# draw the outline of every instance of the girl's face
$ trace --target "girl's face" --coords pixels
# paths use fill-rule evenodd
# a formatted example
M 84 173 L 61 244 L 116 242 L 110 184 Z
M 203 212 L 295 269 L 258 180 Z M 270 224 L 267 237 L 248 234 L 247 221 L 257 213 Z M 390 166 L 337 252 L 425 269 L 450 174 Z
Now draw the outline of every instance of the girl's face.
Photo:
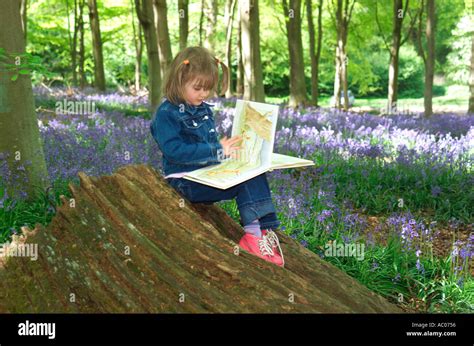
M 196 78 L 196 80 L 189 82 L 185 85 L 184 96 L 186 102 L 191 105 L 198 106 L 209 96 L 210 91 L 198 86 L 198 81 Z

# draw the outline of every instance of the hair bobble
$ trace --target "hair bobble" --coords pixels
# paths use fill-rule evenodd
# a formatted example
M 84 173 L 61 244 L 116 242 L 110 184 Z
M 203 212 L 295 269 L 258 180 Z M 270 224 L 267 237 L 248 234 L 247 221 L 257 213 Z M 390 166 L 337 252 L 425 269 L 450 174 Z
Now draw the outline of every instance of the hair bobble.
M 186 58 L 183 62 L 183 64 L 188 65 L 189 64 L 189 60 L 187 59 Z

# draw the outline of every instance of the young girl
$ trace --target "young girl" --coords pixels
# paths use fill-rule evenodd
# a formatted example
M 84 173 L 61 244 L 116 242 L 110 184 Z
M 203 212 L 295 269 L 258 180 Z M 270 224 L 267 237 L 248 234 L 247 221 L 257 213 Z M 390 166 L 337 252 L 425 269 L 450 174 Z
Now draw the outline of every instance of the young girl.
M 203 47 L 189 47 L 177 54 L 168 69 L 163 86 L 164 100 L 158 108 L 154 119 L 150 126 L 151 132 L 163 155 L 163 168 L 166 178 L 170 185 L 189 201 L 193 203 L 209 203 L 236 198 L 241 220 L 244 227 L 245 234 L 239 242 L 241 248 L 265 260 L 284 267 L 284 260 L 279 241 L 275 231 L 279 225 L 271 197 L 271 193 L 265 173 L 226 190 L 218 189 L 181 178 L 188 172 L 210 165 L 219 164 L 222 158 L 237 157 L 237 152 L 241 138 L 237 136 L 218 141 L 212 109 L 213 105 L 203 102 L 208 96 L 213 96 L 218 82 L 219 64 L 223 71 L 221 94 L 227 89 L 228 79 L 228 68 Z

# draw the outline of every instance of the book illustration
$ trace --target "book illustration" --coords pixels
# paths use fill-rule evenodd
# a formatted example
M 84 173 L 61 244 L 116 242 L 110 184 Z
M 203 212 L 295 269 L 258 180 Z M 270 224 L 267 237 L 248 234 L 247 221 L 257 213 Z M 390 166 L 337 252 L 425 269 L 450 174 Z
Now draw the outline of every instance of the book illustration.
M 237 100 L 235 110 L 235 114 L 232 129 L 232 137 L 239 135 L 242 137 L 241 148 L 235 158 L 230 158 L 223 161 L 219 164 L 206 167 L 187 173 L 183 178 L 210 186 L 222 189 L 226 189 L 253 178 L 258 175 L 273 169 L 281 169 L 293 167 L 301 167 L 315 164 L 311 161 L 273 153 L 273 148 L 279 109 L 278 105 L 268 104 L 250 101 Z
M 267 112 L 263 114 L 259 112 L 249 105 L 248 101 L 244 106 L 243 117 L 244 121 L 243 125 L 244 129 L 243 133 L 251 129 L 260 137 L 268 141 L 271 141 L 272 129 L 272 122 L 268 118 L 272 112 Z
M 245 101 L 241 115 L 238 122 L 235 135 L 240 135 L 242 138 L 241 146 L 242 148 L 235 159 L 228 159 L 220 164 L 199 170 L 193 177 L 198 179 L 211 178 L 219 180 L 220 176 L 224 177 L 222 181 L 226 181 L 233 176 L 238 176 L 261 166 L 261 157 L 262 147 L 265 140 L 271 141 L 272 137 L 272 121 L 268 119 L 272 112 L 267 112 L 261 113 L 251 106 Z

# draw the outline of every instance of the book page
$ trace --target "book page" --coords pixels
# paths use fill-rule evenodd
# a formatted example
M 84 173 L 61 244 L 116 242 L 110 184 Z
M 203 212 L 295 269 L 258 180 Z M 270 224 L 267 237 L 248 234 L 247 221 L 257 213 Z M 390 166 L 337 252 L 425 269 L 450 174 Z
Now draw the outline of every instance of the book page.
M 238 135 L 242 137 L 241 149 L 238 154 L 238 158 L 231 158 L 224 161 L 217 165 L 207 167 L 188 173 L 185 178 L 212 186 L 223 188 L 223 186 L 232 186 L 249 179 L 264 172 L 270 167 L 272 158 L 273 144 L 278 114 L 278 106 L 274 105 L 241 100 L 237 100 L 236 109 L 232 131 L 232 137 Z
M 314 161 L 293 157 L 276 153 L 273 153 L 272 158 L 271 169 L 280 169 L 296 167 L 301 167 L 315 165 Z

